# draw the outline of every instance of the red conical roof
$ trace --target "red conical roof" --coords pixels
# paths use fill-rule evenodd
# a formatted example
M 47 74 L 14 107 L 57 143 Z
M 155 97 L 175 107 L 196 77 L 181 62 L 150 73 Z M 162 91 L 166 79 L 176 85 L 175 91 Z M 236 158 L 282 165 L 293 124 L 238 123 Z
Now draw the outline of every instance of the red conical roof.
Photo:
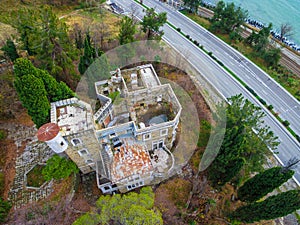
M 48 141 L 56 137 L 59 132 L 59 126 L 57 124 L 53 123 L 48 123 L 46 124 L 45 124 L 39 128 L 37 135 L 39 141 Z

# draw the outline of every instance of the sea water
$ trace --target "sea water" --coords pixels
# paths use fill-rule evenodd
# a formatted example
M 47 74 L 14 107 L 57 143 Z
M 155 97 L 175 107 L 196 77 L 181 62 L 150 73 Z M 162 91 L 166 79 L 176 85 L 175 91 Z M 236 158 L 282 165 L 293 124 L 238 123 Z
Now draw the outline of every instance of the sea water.
M 244 9 L 248 11 L 248 14 L 250 18 L 261 22 L 266 25 L 273 23 L 273 29 L 279 31 L 281 25 L 286 23 L 290 24 L 293 28 L 293 35 L 287 39 L 294 41 L 300 47 L 300 0 L 224 0 L 224 2 L 233 2 L 236 6 L 240 6 Z M 206 0 L 207 2 L 216 3 L 218 0 Z

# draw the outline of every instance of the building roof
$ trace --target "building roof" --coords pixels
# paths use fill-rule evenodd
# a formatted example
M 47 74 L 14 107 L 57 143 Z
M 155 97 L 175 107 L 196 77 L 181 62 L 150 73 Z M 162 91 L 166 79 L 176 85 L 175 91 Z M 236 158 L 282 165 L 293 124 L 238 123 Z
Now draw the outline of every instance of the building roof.
M 153 167 L 152 165 L 150 156 L 144 144 L 140 144 L 136 142 L 130 143 L 123 139 L 123 145 L 114 150 L 115 152 L 113 157 L 113 161 L 111 165 L 111 174 L 112 182 L 114 183 L 126 178 L 130 177 L 133 175 L 142 175 L 153 171 Z
M 73 99 L 68 99 L 51 103 L 51 122 L 57 123 L 60 129 L 61 134 L 64 136 L 80 132 L 86 130 L 93 129 L 92 118 L 92 113 L 90 105 L 86 103 L 75 98 L 71 98 Z
M 39 128 L 37 135 L 39 141 L 47 141 L 51 140 L 56 137 L 59 132 L 60 129 L 58 125 L 54 123 L 48 123 Z

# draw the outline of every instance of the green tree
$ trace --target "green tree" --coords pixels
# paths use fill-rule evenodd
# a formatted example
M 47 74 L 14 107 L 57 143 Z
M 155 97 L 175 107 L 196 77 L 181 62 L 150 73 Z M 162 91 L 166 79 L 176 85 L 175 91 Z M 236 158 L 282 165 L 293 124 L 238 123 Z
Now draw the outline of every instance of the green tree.
M 57 155 L 53 155 L 47 162 L 47 163 L 46 167 L 42 170 L 42 173 L 44 177 L 47 181 L 51 180 L 53 178 L 57 180 L 68 177 L 73 173 L 77 173 L 80 171 L 79 170 L 74 162 L 66 159 Z
M 7 216 L 11 208 L 11 204 L 9 202 L 5 201 L 1 198 L 0 199 L 0 222 L 5 222 Z
M 57 101 L 73 97 L 75 95 L 74 94 L 70 88 L 63 82 L 57 82 L 47 71 L 39 69 L 36 68 L 36 77 L 40 78 L 43 82 L 47 93 L 48 100 L 51 102 Z
M 247 171 L 254 171 L 263 170 L 262 166 L 266 159 L 266 155 L 271 154 L 268 148 L 275 150 L 278 144 L 277 140 L 272 131 L 269 130 L 269 127 L 263 125 L 263 120 L 264 114 L 260 108 L 254 105 L 248 100 L 243 98 L 241 94 L 232 97 L 228 99 L 229 103 L 226 109 L 226 113 L 227 121 L 225 134 L 219 151 L 216 157 L 208 169 L 208 176 L 214 186 L 223 185 L 237 175 L 242 168 L 248 168 Z M 221 105 L 219 110 L 223 110 Z
M 22 103 L 22 105 L 26 108 L 34 123 L 39 127 L 45 123 L 47 123 L 49 119 L 50 102 L 69 98 L 74 96 L 74 94 L 71 90 L 66 84 L 62 82 L 58 83 L 48 72 L 34 67 L 28 59 L 20 58 L 15 61 L 14 68 L 15 79 L 14 84 L 19 97 Z
M 294 171 L 290 170 L 285 170 L 281 167 L 275 167 L 258 174 L 252 178 L 246 181 L 238 190 L 238 196 L 241 201 L 253 202 L 258 200 L 267 194 L 271 192 L 276 188 L 280 186 L 289 179 L 293 177 Z
M 44 6 L 38 9 L 22 9 L 16 12 L 15 19 L 11 20 L 13 26 L 17 29 L 20 34 L 20 38 L 23 43 L 24 47 L 28 52 L 29 55 L 33 55 L 38 60 L 38 64 L 43 69 L 47 69 L 53 76 L 57 77 L 61 80 L 68 81 L 70 75 L 75 77 L 76 75 L 72 62 L 77 56 L 75 49 L 70 43 L 70 40 L 68 36 L 66 24 L 60 20 L 58 18 L 53 12 L 51 8 L 47 6 Z
M 263 57 L 265 61 L 268 65 L 269 66 L 271 66 L 276 67 L 278 64 L 281 57 L 280 52 L 281 54 L 281 50 L 278 48 L 272 48 L 268 50 L 264 53 Z
M 86 36 L 84 42 L 84 52 L 83 56 L 80 57 L 80 61 L 78 67 L 79 72 L 82 74 L 84 74 L 84 73 L 87 69 L 94 61 L 96 57 L 96 53 L 94 48 L 93 47 L 91 43 L 91 39 L 89 34 L 87 31 Z
M 237 210 L 230 214 L 230 218 L 240 221 L 248 223 L 256 222 L 261 220 L 265 220 L 274 219 L 280 217 L 285 216 L 299 209 L 300 207 L 300 190 L 293 190 L 285 192 L 267 198 L 267 199 L 261 202 L 255 202 L 245 206 L 238 208 Z
M 131 18 L 126 16 L 121 20 L 120 25 L 119 33 L 118 37 L 120 45 L 121 45 L 133 42 L 134 40 L 134 35 L 136 31 L 136 28 L 134 20 Z
M 39 69 L 33 66 L 33 64 L 27 59 L 21 58 L 17 60 L 16 61 L 14 67 L 14 72 L 16 77 L 20 78 L 25 75 L 30 74 L 34 75 L 35 77 L 40 79 L 43 82 L 45 89 L 47 93 L 47 99 L 51 102 L 65 99 L 70 98 L 74 96 L 74 94 L 70 88 L 63 82 L 58 83 L 47 71 Z
M 134 193 L 136 192 L 131 192 L 122 196 L 118 194 L 111 196 L 101 196 L 96 203 L 96 212 L 91 212 L 82 216 L 73 223 L 75 225 L 86 224 L 87 220 L 89 224 L 105 224 L 112 223 L 128 225 L 140 225 L 138 224 L 150 225 L 163 224 L 162 220 L 161 215 L 158 211 L 153 209 L 154 203 L 154 194 L 151 187 L 144 187 L 140 190 L 140 194 Z
M 19 58 L 19 56 L 17 52 L 16 47 L 14 43 L 11 39 L 7 39 L 6 42 L 6 43 L 1 49 L 8 58 L 13 62 L 18 58 Z
M 245 38 L 245 42 L 251 45 L 256 52 L 261 53 L 265 53 L 265 51 L 269 43 L 268 37 L 269 39 L 270 32 L 272 28 L 272 23 L 271 23 L 267 26 L 269 27 L 264 27 L 257 33 L 253 31 L 250 36 L 246 39 Z
M 147 8 L 146 14 L 143 19 L 141 23 L 143 32 L 146 33 L 147 33 L 147 39 L 156 39 L 160 40 L 164 33 L 160 28 L 167 22 L 167 16 L 166 12 L 156 14 L 154 9 L 153 8 L 149 8 L 148 10 Z
M 213 18 L 211 20 L 212 23 L 211 28 L 213 31 L 217 31 L 222 33 L 226 33 L 228 34 L 234 31 L 238 33 L 240 27 L 244 22 L 248 15 L 248 12 L 244 10 L 240 7 L 236 7 L 233 3 L 229 3 L 225 4 L 223 1 L 219 1 L 217 4 L 215 9 Z
M 72 225 L 98 225 L 100 220 L 99 215 L 95 213 L 87 213 L 81 216 L 75 221 L 74 222 Z
M 198 9 L 202 1 L 200 0 L 184 0 L 183 3 L 184 1 L 184 5 L 188 7 L 191 11 L 191 12 L 196 13 L 198 12 Z
M 20 78 L 16 76 L 14 83 L 16 89 L 23 106 L 27 109 L 28 113 L 31 117 L 36 126 L 39 127 L 48 122 L 50 109 L 50 104 L 47 98 L 47 93 L 44 86 L 43 81 L 31 74 L 27 74 L 29 75 L 24 75 Z

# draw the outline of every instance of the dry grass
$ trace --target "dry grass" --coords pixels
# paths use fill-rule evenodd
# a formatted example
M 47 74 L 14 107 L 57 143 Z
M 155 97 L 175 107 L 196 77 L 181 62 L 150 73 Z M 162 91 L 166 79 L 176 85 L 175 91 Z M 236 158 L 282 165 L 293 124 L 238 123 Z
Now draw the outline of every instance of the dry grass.
M 7 39 L 11 37 L 16 37 L 17 33 L 17 31 L 12 27 L 11 26 L 0 22 L 0 47 L 2 47 Z
M 98 9 L 95 9 L 91 10 L 79 10 L 75 12 L 68 15 L 63 19 L 70 29 L 71 31 L 76 23 L 80 29 L 81 28 L 84 32 L 88 30 L 92 32 L 92 33 L 97 31 L 98 30 L 99 32 L 99 27 L 104 26 L 105 30 L 105 32 L 109 33 L 109 39 L 115 39 L 117 36 L 119 32 L 119 23 L 121 19 L 122 18 L 104 9 L 100 10 Z

